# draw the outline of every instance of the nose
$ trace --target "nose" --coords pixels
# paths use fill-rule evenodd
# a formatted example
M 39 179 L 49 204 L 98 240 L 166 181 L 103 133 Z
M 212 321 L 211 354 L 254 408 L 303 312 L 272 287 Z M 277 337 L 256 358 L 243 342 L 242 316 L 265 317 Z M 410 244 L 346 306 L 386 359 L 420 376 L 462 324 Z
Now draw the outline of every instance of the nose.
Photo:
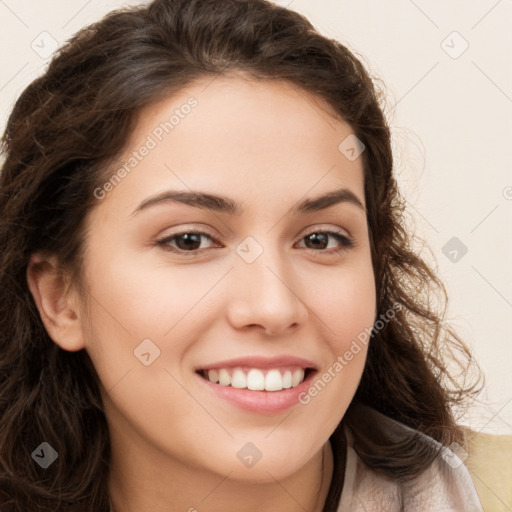
M 249 263 L 237 257 L 234 268 L 230 273 L 229 295 L 227 316 L 232 327 L 236 329 L 244 329 L 248 328 L 261 330 L 270 336 L 285 334 L 287 330 L 297 329 L 306 323 L 308 316 L 308 310 L 301 293 L 297 276 L 292 275 L 292 267 L 284 260 L 284 256 L 266 249 L 254 262 Z

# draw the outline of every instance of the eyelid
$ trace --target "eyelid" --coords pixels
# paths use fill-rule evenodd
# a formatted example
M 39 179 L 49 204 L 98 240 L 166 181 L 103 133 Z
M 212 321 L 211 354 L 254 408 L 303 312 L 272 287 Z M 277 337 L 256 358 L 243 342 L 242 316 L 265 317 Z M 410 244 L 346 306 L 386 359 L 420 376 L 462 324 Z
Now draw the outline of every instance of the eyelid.
M 305 233 L 304 230 L 294 244 L 301 242 L 306 237 L 315 233 L 321 233 L 329 235 L 337 235 L 346 240 L 339 249 L 329 250 L 318 250 L 307 248 L 305 250 L 316 252 L 320 254 L 331 254 L 341 252 L 355 245 L 355 241 L 346 229 L 338 227 L 322 225 L 318 225 L 307 226 Z M 210 238 L 213 243 L 222 245 L 217 238 L 206 226 L 194 227 L 185 225 L 180 227 L 179 231 L 174 232 L 156 239 L 156 244 L 161 246 L 165 249 L 183 255 L 188 255 L 193 256 L 202 253 L 208 249 L 199 249 L 192 251 L 183 251 L 175 248 L 169 249 L 169 242 L 170 240 L 185 234 L 190 234 L 205 235 Z
M 348 231 L 348 230 L 335 226 L 336 227 L 323 225 L 314 225 L 306 228 L 306 232 L 300 235 L 300 239 L 310 234 L 315 233 L 319 231 L 328 232 L 334 232 L 338 234 L 342 235 L 349 239 L 352 239 L 352 237 Z
M 189 226 L 185 225 L 180 227 L 180 230 L 165 236 L 159 237 L 160 240 L 167 238 L 181 235 L 191 233 L 206 234 L 212 238 L 213 240 L 217 242 L 217 236 L 205 226 L 198 227 L 197 226 Z M 321 231 L 325 232 L 330 231 L 335 232 L 344 236 L 349 239 L 353 239 L 348 230 L 342 228 L 322 225 L 313 225 L 307 227 L 305 232 L 300 235 L 297 241 L 300 241 L 304 237 L 316 232 Z
M 178 255 L 193 256 L 203 253 L 206 249 L 200 249 L 192 251 L 182 251 L 169 245 L 170 240 L 186 234 L 196 234 L 203 237 L 205 235 L 211 239 L 213 243 L 217 244 L 221 243 L 217 240 L 217 236 L 212 233 L 209 229 L 203 226 L 199 227 L 194 227 L 184 225 L 186 226 L 181 226 L 179 230 L 163 236 L 157 237 L 155 242 L 157 246 L 162 246 L 166 251 L 178 253 Z
M 325 234 L 336 239 L 342 245 L 338 248 L 327 250 L 317 250 L 308 248 L 304 248 L 308 251 L 322 255 L 337 255 L 357 246 L 356 241 L 346 230 L 342 230 L 338 227 L 334 228 L 330 227 L 313 227 L 313 228 L 300 236 L 296 243 L 303 241 L 308 236 L 312 234 L 319 233 Z
M 201 224 L 197 225 L 180 225 L 175 232 L 171 232 L 170 234 L 157 237 L 161 239 L 192 233 L 205 234 L 209 236 L 213 239 L 216 240 L 218 237 L 213 230 L 206 226 Z

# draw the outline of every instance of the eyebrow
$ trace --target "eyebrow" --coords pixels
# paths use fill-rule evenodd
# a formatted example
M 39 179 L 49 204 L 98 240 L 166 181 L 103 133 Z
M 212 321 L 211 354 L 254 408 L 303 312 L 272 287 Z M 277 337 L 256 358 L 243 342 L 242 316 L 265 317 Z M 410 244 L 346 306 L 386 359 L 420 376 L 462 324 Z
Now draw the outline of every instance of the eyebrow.
M 198 191 L 177 191 L 169 190 L 148 198 L 142 202 L 132 214 L 132 216 L 152 206 L 169 202 L 176 202 L 199 208 L 235 216 L 240 216 L 242 213 L 242 207 L 232 199 L 226 196 L 214 195 Z M 340 203 L 346 203 L 354 205 L 366 213 L 366 209 L 361 201 L 353 192 L 346 188 L 334 190 L 322 195 L 304 200 L 293 207 L 291 210 L 292 215 L 304 214 L 323 210 Z

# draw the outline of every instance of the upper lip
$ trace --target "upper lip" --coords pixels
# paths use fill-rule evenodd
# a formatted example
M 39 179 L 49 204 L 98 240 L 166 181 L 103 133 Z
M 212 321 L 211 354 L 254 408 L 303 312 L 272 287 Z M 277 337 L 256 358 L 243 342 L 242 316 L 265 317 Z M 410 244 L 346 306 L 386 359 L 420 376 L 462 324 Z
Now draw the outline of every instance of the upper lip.
M 196 368 L 196 371 L 246 366 L 254 368 L 272 368 L 290 366 L 297 366 L 316 370 L 316 365 L 312 362 L 308 360 L 293 356 L 283 355 L 281 356 L 273 357 L 253 356 L 236 358 L 217 362 Z

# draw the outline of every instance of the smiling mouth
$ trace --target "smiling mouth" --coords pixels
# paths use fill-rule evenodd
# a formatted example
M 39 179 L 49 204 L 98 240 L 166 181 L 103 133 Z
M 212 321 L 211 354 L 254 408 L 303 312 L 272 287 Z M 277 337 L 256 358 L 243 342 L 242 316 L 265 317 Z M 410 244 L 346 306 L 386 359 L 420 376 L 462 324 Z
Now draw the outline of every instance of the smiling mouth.
M 263 369 L 247 367 L 221 368 L 197 371 L 198 375 L 214 384 L 240 389 L 246 389 L 254 391 L 267 391 L 274 392 L 297 387 L 315 370 L 311 368 L 304 368 L 296 366 L 288 366 L 290 367 L 270 368 Z

